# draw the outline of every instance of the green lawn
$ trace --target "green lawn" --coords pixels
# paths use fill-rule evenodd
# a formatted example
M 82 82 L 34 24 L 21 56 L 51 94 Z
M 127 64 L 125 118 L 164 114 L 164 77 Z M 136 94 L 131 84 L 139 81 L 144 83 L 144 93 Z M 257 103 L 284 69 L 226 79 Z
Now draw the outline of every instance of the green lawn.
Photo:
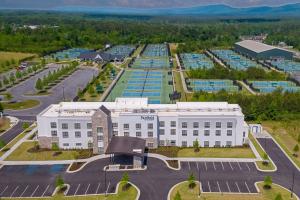
M 27 58 L 35 56 L 35 54 L 26 53 L 14 52 L 6 52 L 0 51 L 0 73 L 8 71 L 18 66 L 19 61 Z
M 70 196 L 66 197 L 62 195 L 57 195 L 53 197 L 49 198 L 27 198 L 25 199 L 32 200 L 135 200 L 137 196 L 137 190 L 132 186 L 126 191 L 122 191 L 122 186 L 125 184 L 121 183 L 117 194 L 110 194 L 105 197 L 104 195 L 93 195 L 81 196 L 73 197 L 75 196 Z M 8 199 L 4 199 L 7 200 L 15 200 L 20 198 L 10 198 Z
M 260 194 L 248 194 L 250 195 L 242 194 L 235 194 L 213 193 L 204 193 L 199 196 L 199 184 L 194 188 L 193 189 L 189 189 L 188 184 L 188 182 L 183 182 L 174 188 L 171 193 L 171 199 L 169 200 L 173 200 L 176 193 L 179 192 L 182 200 L 246 200 L 274 200 L 279 192 L 282 196 L 282 199 L 286 200 L 288 199 L 292 200 L 296 200 L 296 198 L 290 198 L 290 192 L 286 189 L 284 189 L 278 186 L 273 184 L 271 189 L 267 190 L 263 189 L 263 183 L 259 183 L 258 186 L 260 190 Z
M 29 152 L 29 150 L 33 148 L 35 146 L 35 142 L 27 142 L 29 141 L 22 143 L 13 153 L 8 156 L 6 160 L 11 161 L 34 161 L 55 160 L 72 160 L 77 159 L 82 155 L 89 157 L 89 151 L 87 150 L 64 150 L 60 151 L 61 153 L 62 154 L 54 155 L 55 151 L 49 150 L 42 150 L 35 152 Z
M 8 118 L 2 117 L 4 118 L 0 118 L 0 136 L 1 134 L 1 133 L 9 129 L 10 127 L 10 119 Z
M 189 93 L 185 93 L 182 83 L 180 73 L 178 72 L 173 71 L 175 72 L 173 72 L 175 83 L 175 87 L 176 91 L 181 93 L 181 97 L 180 101 L 186 102 L 184 101 L 190 101 L 192 98 L 193 94 L 191 93 L 187 94 Z
M 289 120 L 287 121 L 266 121 L 262 122 L 263 128 L 267 130 L 279 144 L 289 156 L 297 165 L 299 168 L 300 166 L 300 153 L 298 153 L 298 157 L 293 156 L 293 149 L 296 144 L 300 145 L 297 141 L 298 136 L 300 132 L 299 120 Z
M 160 147 L 157 149 L 151 149 L 150 152 L 159 154 L 164 155 L 168 157 L 190 157 L 219 158 L 255 158 L 255 156 L 252 151 L 251 148 L 245 147 L 222 148 L 200 148 L 200 152 L 195 152 L 193 148 L 189 148 L 169 147 Z
M 249 134 L 249 138 L 258 152 L 261 157 L 263 158 L 263 157 L 265 153 L 265 152 L 258 143 L 258 141 L 254 138 L 252 134 Z M 271 170 L 275 169 L 275 167 L 272 162 L 268 162 L 270 163 L 268 165 L 264 165 L 262 161 L 260 161 L 256 162 L 256 163 L 259 168 L 259 169 L 264 170 Z
M 29 99 L 30 100 L 20 101 L 22 102 L 10 103 L 6 103 L 8 102 L 2 103 L 2 104 L 4 108 L 4 109 L 19 110 L 27 109 L 35 107 L 39 105 L 41 103 L 37 100 L 33 100 Z

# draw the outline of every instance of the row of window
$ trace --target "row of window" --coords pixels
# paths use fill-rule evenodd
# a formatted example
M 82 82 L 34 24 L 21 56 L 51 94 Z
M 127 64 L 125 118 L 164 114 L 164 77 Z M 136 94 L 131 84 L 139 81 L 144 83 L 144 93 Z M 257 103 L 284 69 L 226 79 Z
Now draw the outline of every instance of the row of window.
M 61 126 L 62 129 L 69 129 L 69 124 L 67 123 L 62 123 Z M 73 127 L 75 128 L 73 129 L 81 129 L 81 123 L 74 123 Z M 51 128 L 57 128 L 57 123 L 55 122 L 51 122 L 50 125 Z M 87 123 L 86 126 L 87 129 L 92 129 L 92 123 Z
M 176 146 L 176 140 L 171 140 L 170 142 L 166 143 L 166 141 L 162 140 L 160 140 L 159 143 L 160 146 Z M 215 141 L 214 146 L 215 147 L 221 147 L 221 141 Z M 204 141 L 204 147 L 210 147 L 210 145 L 209 141 Z M 226 145 L 227 147 L 231 147 L 232 145 L 232 141 L 226 141 Z M 187 141 L 182 141 L 182 144 L 180 144 L 184 147 L 185 147 L 189 146 L 187 145 Z
M 63 143 L 63 147 L 70 147 L 70 143 Z M 82 147 L 82 143 L 75 143 L 75 146 L 78 147 Z M 93 143 L 88 143 L 88 148 L 93 148 Z
M 199 136 L 199 130 L 193 130 L 193 136 Z M 204 136 L 210 136 L 210 130 L 204 130 Z M 215 136 L 221 136 L 221 130 L 215 130 Z M 186 130 L 182 130 L 182 136 L 186 136 L 188 135 L 188 131 Z M 227 130 L 227 134 L 226 135 L 228 136 L 232 136 L 232 130 Z M 162 135 L 161 133 L 160 131 L 160 135 Z M 164 132 L 165 131 L 161 132 L 164 133 Z
M 75 131 L 75 138 L 80 138 L 82 137 L 82 133 L 79 131 Z M 62 134 L 63 138 L 69 138 L 69 132 L 65 131 L 63 131 Z M 52 130 L 51 132 L 51 136 L 53 137 L 57 137 L 58 135 L 56 130 Z M 87 137 L 93 137 L 92 131 L 87 131 Z

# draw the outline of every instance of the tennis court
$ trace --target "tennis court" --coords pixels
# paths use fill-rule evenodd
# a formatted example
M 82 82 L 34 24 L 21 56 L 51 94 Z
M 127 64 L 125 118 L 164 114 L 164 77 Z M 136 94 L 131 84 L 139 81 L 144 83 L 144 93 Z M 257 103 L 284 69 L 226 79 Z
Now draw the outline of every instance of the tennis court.
M 148 97 L 149 103 L 154 104 L 166 103 L 170 103 L 169 94 L 173 93 L 173 89 L 172 85 L 169 85 L 169 82 L 172 82 L 172 76 L 166 71 L 159 71 L 137 70 L 126 70 L 121 77 L 109 95 L 106 99 L 106 101 L 114 101 L 118 97 Z
M 167 69 L 171 67 L 169 60 L 169 58 L 167 57 L 149 58 L 144 58 L 140 57 L 140 58 L 135 59 L 134 63 L 131 66 L 130 64 L 130 68 L 139 69 Z
M 300 91 L 300 87 L 297 86 L 294 82 L 288 81 L 247 81 L 253 89 L 262 93 L 270 93 L 279 88 L 282 88 L 283 92 L 298 92 Z
M 221 90 L 224 90 L 228 92 L 235 92 L 239 91 L 239 87 L 235 85 L 234 84 L 232 80 L 228 80 L 212 79 L 207 80 L 203 79 L 189 79 L 187 82 L 188 87 L 193 91 L 198 91 L 213 92 L 217 92 Z
M 142 57 L 169 57 L 169 52 L 168 45 L 164 44 L 148 44 L 144 50 L 142 54 Z
M 272 65 L 276 68 L 285 72 L 291 73 L 296 72 L 300 72 L 300 63 L 298 62 L 293 61 L 289 60 L 278 60 L 276 61 L 271 61 L 271 65 Z
M 238 54 L 235 52 L 231 50 L 211 50 L 211 52 L 225 64 L 229 67 L 233 69 L 240 70 L 245 70 L 250 67 L 262 67 L 259 65 L 255 62 L 243 56 Z
M 117 45 L 112 47 L 105 51 L 108 53 L 109 53 L 113 55 L 120 55 L 125 57 L 129 57 L 134 51 L 136 48 L 136 46 L 134 45 Z
M 187 53 L 182 53 L 184 54 L 180 54 L 180 58 L 182 65 L 185 69 L 202 69 L 207 68 L 205 69 L 213 68 L 214 64 L 205 54 Z
M 71 60 L 76 59 L 79 55 L 83 53 L 90 52 L 90 50 L 81 48 L 71 48 L 73 49 L 69 49 L 57 52 L 53 54 L 49 55 L 45 57 L 47 59 L 52 58 L 62 60 Z

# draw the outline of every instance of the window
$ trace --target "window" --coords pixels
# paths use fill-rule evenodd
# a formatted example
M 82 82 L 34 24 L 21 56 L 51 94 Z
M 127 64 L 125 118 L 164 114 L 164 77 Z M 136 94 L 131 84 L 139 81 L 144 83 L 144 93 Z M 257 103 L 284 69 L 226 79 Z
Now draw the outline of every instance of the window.
M 112 123 L 112 127 L 114 128 L 118 128 L 118 123 Z
M 51 128 L 57 128 L 57 126 L 56 122 L 51 122 L 50 125 Z
M 97 127 L 97 133 L 103 133 L 103 127 Z
M 187 122 L 182 122 L 182 128 L 187 128 Z
M 57 137 L 57 131 L 56 130 L 52 130 L 51 133 L 52 138 L 53 137 Z
M 176 135 L 176 129 L 171 129 L 170 132 L 171 135 Z
M 142 136 L 141 132 L 136 132 L 136 137 L 141 137 Z
M 221 136 L 221 130 L 216 130 L 215 132 L 216 136 Z
M 204 141 L 204 147 L 209 147 L 209 141 Z
M 118 131 L 113 131 L 112 135 L 113 133 L 113 136 L 118 136 Z
M 154 143 L 150 142 L 149 141 L 147 146 L 150 148 L 153 148 L 154 147 Z
M 80 123 L 75 123 L 74 126 L 75 129 L 80 129 L 81 127 Z
M 141 129 L 141 125 L 142 124 L 138 123 L 135 125 L 137 130 L 140 130 Z
M 193 128 L 199 128 L 199 122 L 193 122 Z
M 160 140 L 159 142 L 159 146 L 165 146 L 165 144 L 164 140 Z
M 160 135 L 165 135 L 165 130 L 164 129 L 160 129 L 159 131 Z
M 92 131 L 87 131 L 87 137 L 93 137 L 93 135 Z
M 226 145 L 227 147 L 231 147 L 232 145 L 232 141 L 226 141 Z
M 209 136 L 210 135 L 210 131 L 208 130 L 204 130 L 204 136 Z
M 171 127 L 176 127 L 176 121 L 171 121 L 170 124 Z
M 80 131 L 76 131 L 75 133 L 75 137 L 78 138 L 82 137 L 81 136 L 81 132 Z
M 227 136 L 232 136 L 232 130 L 227 130 Z
M 93 143 L 89 142 L 88 144 L 88 148 L 93 148 Z
M 148 137 L 153 137 L 153 132 L 151 131 L 148 132 Z
M 62 123 L 62 129 L 68 129 L 68 124 L 66 123 Z
M 160 121 L 159 124 L 160 127 L 165 127 L 165 122 L 164 121 Z
M 148 125 L 148 129 L 153 129 L 153 123 L 149 123 Z
M 69 143 L 63 143 L 64 148 L 65 147 L 68 147 L 69 145 Z
M 221 146 L 221 142 L 219 141 L 215 141 L 215 147 L 220 147 Z
M 171 142 L 171 146 L 176 146 L 176 140 L 171 140 L 170 144 Z
M 124 136 L 129 136 L 129 132 L 124 132 Z
M 210 122 L 205 122 L 204 125 L 205 128 L 210 128 Z
M 68 138 L 69 136 L 68 132 L 62 132 L 63 138 Z
M 246 135 L 246 132 L 243 132 L 243 137 L 247 136 Z
M 76 147 L 77 145 L 78 147 L 83 145 L 81 144 L 83 143 L 76 143 Z
M 199 131 L 197 130 L 193 130 L 193 136 L 198 136 L 199 135 Z
M 123 125 L 124 129 L 128 130 L 129 128 L 129 124 L 125 124 Z
M 102 147 L 98 147 L 98 151 L 99 153 L 103 153 L 104 152 L 104 148 Z
M 87 129 L 92 129 L 92 123 L 87 123 Z
M 216 128 L 221 128 L 221 122 L 216 122 Z
M 187 147 L 187 141 L 182 141 L 182 147 Z
M 97 137 L 98 142 L 99 141 L 103 141 L 103 136 L 99 135 Z
M 187 136 L 187 130 L 182 130 L 182 136 Z
M 233 123 L 231 122 L 227 122 L 227 128 L 232 128 L 233 127 Z

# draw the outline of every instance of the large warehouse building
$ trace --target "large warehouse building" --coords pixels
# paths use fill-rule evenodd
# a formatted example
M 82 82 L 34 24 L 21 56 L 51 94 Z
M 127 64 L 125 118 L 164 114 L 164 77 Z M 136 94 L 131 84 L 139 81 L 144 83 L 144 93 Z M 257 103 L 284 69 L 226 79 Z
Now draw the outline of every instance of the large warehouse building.
M 240 146 L 244 144 L 248 135 L 248 126 L 244 120 L 244 116 L 239 105 L 235 104 L 229 104 L 225 102 L 178 102 L 175 104 L 148 104 L 148 98 L 117 98 L 115 102 L 63 102 L 59 104 L 51 105 L 37 116 L 38 132 L 39 145 L 43 148 L 50 148 L 54 143 L 63 149 L 93 149 L 94 154 L 102 154 L 106 152 L 112 139 L 114 138 L 129 137 L 137 138 L 145 140 L 145 145 L 151 148 L 155 148 L 159 146 L 192 146 L 197 139 L 202 147 L 211 147 Z
M 251 40 L 246 40 L 239 42 L 235 43 L 235 51 L 236 51 L 243 55 L 256 59 L 262 60 L 279 59 L 277 58 L 292 60 L 293 58 L 293 52 L 280 48 L 269 45 Z

